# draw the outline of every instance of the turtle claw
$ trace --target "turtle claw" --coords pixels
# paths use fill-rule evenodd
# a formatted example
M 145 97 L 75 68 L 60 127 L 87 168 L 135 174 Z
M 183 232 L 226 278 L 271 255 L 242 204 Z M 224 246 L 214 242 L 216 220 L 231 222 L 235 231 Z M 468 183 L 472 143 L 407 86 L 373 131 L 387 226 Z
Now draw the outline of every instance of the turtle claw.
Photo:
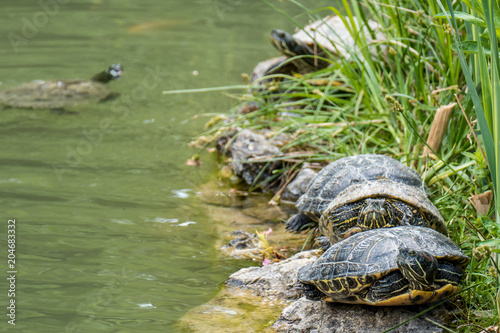
M 324 251 L 326 251 L 331 245 L 331 243 L 329 239 L 325 236 L 320 236 L 315 239 L 315 245 Z
M 298 281 L 295 286 L 298 291 L 305 297 L 309 300 L 314 301 L 318 301 L 322 300 L 325 296 L 321 291 L 314 286 L 309 284 L 301 283 L 303 282 Z
M 286 230 L 290 232 L 295 232 L 297 233 L 302 231 L 306 226 L 312 222 L 310 218 L 303 214 L 297 214 L 295 215 L 294 215 L 287 221 L 286 226 Z

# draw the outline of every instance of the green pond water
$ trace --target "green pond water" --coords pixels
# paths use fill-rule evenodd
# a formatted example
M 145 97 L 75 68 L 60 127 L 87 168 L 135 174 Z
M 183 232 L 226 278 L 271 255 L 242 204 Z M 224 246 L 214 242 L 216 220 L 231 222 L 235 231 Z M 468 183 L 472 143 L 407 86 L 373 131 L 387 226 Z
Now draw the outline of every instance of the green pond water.
M 0 109 L 0 185 L 1 251 L 3 255 L 0 284 L 1 315 L 0 331 L 39 332 L 170 332 L 177 319 L 190 309 L 207 301 L 214 295 L 228 275 L 249 263 L 222 257 L 214 245 L 217 238 L 212 219 L 204 210 L 196 187 L 210 180 L 216 164 L 208 158 L 201 168 L 185 166 L 185 161 L 198 151 L 187 146 L 191 138 L 200 133 L 207 118 L 192 119 L 197 114 L 227 111 L 234 101 L 220 93 L 161 95 L 162 90 L 198 88 L 241 84 L 241 72 L 249 73 L 257 62 L 277 54 L 268 41 L 270 30 L 275 27 L 291 30 L 293 23 L 261 0 L 196 0 L 172 1 L 90 0 L 86 1 L 42 0 L 38 1 L 2 1 L 0 32 L 0 90 L 38 79 L 86 78 L 114 63 L 123 63 L 125 75 L 109 85 L 122 96 L 114 101 L 71 108 L 76 114 L 59 114 L 45 110 Z M 15 266 L 8 268 L 7 236 L 9 219 L 15 219 Z M 276 5 L 303 23 L 307 20 L 293 4 L 274 1 Z M 15 296 L 9 297 L 8 270 L 16 270 Z M 15 326 L 8 324 L 8 308 L 10 300 L 15 300 Z M 303 1 L 305 5 L 326 5 L 328 1 Z

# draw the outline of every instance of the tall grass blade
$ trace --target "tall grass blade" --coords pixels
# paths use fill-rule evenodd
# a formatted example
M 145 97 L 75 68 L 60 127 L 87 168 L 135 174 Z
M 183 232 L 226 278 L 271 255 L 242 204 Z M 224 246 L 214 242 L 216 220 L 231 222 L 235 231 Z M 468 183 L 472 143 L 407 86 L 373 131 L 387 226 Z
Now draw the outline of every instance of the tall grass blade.
M 495 198 L 497 198 L 497 180 L 498 176 L 497 165 L 498 167 L 497 156 L 498 145 L 495 145 L 495 141 L 493 137 L 492 130 L 489 125 L 487 119 L 487 113 L 491 115 L 491 109 L 485 109 L 476 89 L 477 84 L 475 83 L 468 64 L 459 37 L 458 28 L 452 5 L 451 0 L 446 0 L 449 10 L 450 8 L 451 19 L 450 23 L 455 31 L 454 38 L 455 44 L 457 47 L 458 55 L 466 82 L 469 89 L 469 93 L 474 104 L 476 115 L 481 133 L 492 180 L 494 185 L 495 194 Z M 483 73 L 487 72 L 487 59 L 483 52 L 481 55 L 481 50 L 483 50 L 482 44 L 478 44 L 478 48 L 480 53 L 477 57 L 478 58 L 476 66 L 479 66 L 480 76 L 484 78 Z M 486 81 L 480 80 L 482 86 L 490 84 L 490 80 Z M 446 11 L 440 1 L 439 3 L 443 12 Z M 483 86 L 483 96 L 485 95 Z

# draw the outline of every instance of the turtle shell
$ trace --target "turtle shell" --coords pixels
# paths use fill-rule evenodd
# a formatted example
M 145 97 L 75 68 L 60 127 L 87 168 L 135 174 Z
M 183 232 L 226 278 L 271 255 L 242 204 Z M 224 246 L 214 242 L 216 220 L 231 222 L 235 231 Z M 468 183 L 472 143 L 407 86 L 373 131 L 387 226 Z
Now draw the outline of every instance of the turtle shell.
M 45 81 L 36 81 L 29 83 L 10 89 L 0 91 L 0 103 L 6 106 L 18 108 L 39 109 L 61 109 L 67 107 L 104 100 L 110 96 L 111 92 L 107 86 L 100 82 L 89 80 L 80 80 Z
M 265 75 L 273 69 L 278 67 L 286 61 L 287 57 L 283 56 L 279 56 L 281 57 L 276 57 L 268 59 L 258 63 L 254 68 L 250 77 L 250 81 L 253 82 Z
M 400 248 L 422 250 L 435 257 L 441 265 L 454 265 L 461 273 L 470 260 L 452 240 L 429 228 L 413 226 L 403 226 L 385 229 L 375 229 L 358 233 L 342 241 L 331 246 L 317 261 L 300 269 L 298 273 L 298 278 L 300 282 L 314 286 L 325 295 L 325 300 L 334 302 L 379 305 L 412 305 L 433 302 L 458 292 L 460 288 L 457 281 L 441 281 L 435 284 L 434 289 L 429 291 L 417 290 L 411 290 L 406 279 L 406 286 L 402 287 L 398 293 L 388 297 L 372 298 L 370 291 L 374 284 L 392 272 L 398 271 L 397 258 Z
M 447 236 L 447 229 L 445 221 L 440 213 L 420 188 L 408 185 L 403 182 L 396 182 L 386 179 L 380 179 L 354 184 L 345 189 L 334 198 L 323 212 L 319 223 L 320 231 L 334 243 L 350 235 L 355 232 L 347 232 L 342 236 L 334 220 L 328 217 L 339 208 L 355 202 L 369 198 L 375 198 L 394 199 L 405 203 L 414 209 L 423 216 L 428 223 L 427 227 L 431 228 Z M 407 221 L 400 221 L 400 225 L 409 224 L 416 224 L 422 222 L 411 218 Z M 363 231 L 369 229 L 369 226 L 357 225 L 353 228 L 357 231 Z M 342 219 L 337 219 L 339 224 L 343 223 Z
M 46 81 L 34 81 L 15 88 L 0 91 L 0 103 L 8 107 L 35 109 L 63 109 L 66 107 L 105 100 L 118 95 L 117 93 L 112 93 L 105 84 L 111 80 L 121 77 L 124 67 L 120 64 L 113 64 L 105 70 L 96 74 L 89 80 L 80 79 L 70 80 Z
M 352 30 L 350 19 L 341 17 L 336 15 L 332 15 L 313 22 L 297 32 L 292 36 L 297 40 L 307 45 L 312 49 L 316 49 L 316 52 L 321 52 L 321 48 L 325 49 L 333 55 L 338 55 L 346 59 L 351 59 L 353 52 L 361 56 L 361 53 L 357 47 L 356 42 L 352 36 L 350 30 Z M 370 29 L 375 32 L 375 39 L 373 39 L 367 27 L 362 23 L 360 24 L 355 17 L 351 19 L 357 30 L 361 30 L 365 37 L 368 45 L 378 40 L 385 40 L 386 36 L 381 32 L 382 28 L 377 22 L 370 20 L 367 21 Z M 377 50 L 373 49 L 374 54 Z M 313 45 L 318 44 L 320 47 Z
M 373 180 L 386 179 L 413 187 L 418 190 L 428 194 L 428 189 L 418 173 L 393 158 L 384 155 L 370 154 L 365 154 L 345 157 L 337 160 L 324 167 L 310 183 L 306 191 L 299 199 L 296 204 L 296 208 L 302 216 L 298 228 L 291 226 L 286 226 L 293 231 L 298 231 L 302 225 L 307 224 L 304 220 L 308 219 L 319 222 L 321 215 L 331 202 L 335 198 L 345 189 L 355 184 Z
M 324 68 L 330 65 L 332 61 L 326 61 L 320 58 L 331 58 L 331 56 L 347 59 L 352 59 L 352 54 L 356 54 L 358 58 L 363 59 L 362 53 L 356 45 L 356 42 L 352 35 L 351 19 L 345 18 L 345 24 L 341 16 L 332 15 L 316 21 L 306 26 L 302 29 L 292 35 L 278 29 L 274 29 L 271 35 L 271 40 L 278 50 L 285 57 L 278 60 L 275 58 L 264 61 L 258 64 L 253 71 L 251 77 L 252 82 L 260 78 L 264 75 L 275 74 L 290 74 L 293 72 L 306 73 Z M 367 21 L 371 31 L 375 33 L 375 40 L 372 35 L 365 25 L 359 24 L 356 18 L 352 18 L 357 31 L 361 31 L 365 36 L 366 42 L 371 43 L 387 39 L 385 35 L 381 32 L 382 28 L 379 24 L 371 20 Z M 287 63 L 286 59 L 302 55 L 311 56 L 318 56 L 313 59 L 308 57 L 297 59 Z M 282 44 L 284 40 L 289 40 L 286 48 Z M 371 48 L 372 55 L 376 54 L 376 48 Z M 379 47 L 384 50 L 386 46 L 381 44 Z M 292 44 L 296 47 L 291 48 Z

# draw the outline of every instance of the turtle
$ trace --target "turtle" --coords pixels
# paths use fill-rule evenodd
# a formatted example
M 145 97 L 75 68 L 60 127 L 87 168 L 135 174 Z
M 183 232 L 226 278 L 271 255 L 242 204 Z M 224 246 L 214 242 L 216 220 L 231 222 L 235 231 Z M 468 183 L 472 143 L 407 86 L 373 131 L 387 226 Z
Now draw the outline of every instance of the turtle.
M 319 70 L 328 66 L 337 58 L 352 59 L 351 52 L 355 52 L 360 53 L 356 46 L 356 42 L 352 36 L 344 21 L 351 25 L 349 18 L 344 18 L 336 15 L 332 15 L 316 21 L 306 26 L 297 32 L 292 34 L 280 29 L 273 29 L 270 38 L 272 44 L 283 56 L 277 57 L 266 60 L 258 64 L 255 68 L 251 76 L 251 82 L 265 75 L 281 73 L 282 74 L 290 74 L 294 72 L 302 74 Z M 375 31 L 375 37 L 381 40 L 386 39 L 385 35 L 381 32 L 381 25 L 371 20 L 367 20 L 370 30 Z M 368 29 L 365 26 L 362 30 L 368 43 L 375 42 Z M 360 25 L 355 17 L 352 20 L 359 30 Z M 293 58 L 290 62 L 286 60 Z
M 287 231 L 298 232 L 308 226 L 319 223 L 322 214 L 335 197 L 347 188 L 355 184 L 369 181 L 386 179 L 415 188 L 421 191 L 424 196 L 428 194 L 429 190 L 417 172 L 391 157 L 379 154 L 363 154 L 351 156 L 343 157 L 325 166 L 309 184 L 306 191 L 298 200 L 296 204 L 299 213 L 291 217 L 286 224 Z
M 381 179 L 354 184 L 348 187 L 338 194 L 329 204 L 320 217 L 319 230 L 327 238 L 319 238 L 320 245 L 327 247 L 358 232 L 371 229 L 410 225 L 429 227 L 444 235 L 447 235 L 446 223 L 438 210 L 420 189 L 403 183 L 385 179 Z
M 435 302 L 455 294 L 460 290 L 460 284 L 465 274 L 464 269 L 470 260 L 451 239 L 430 228 L 415 226 L 402 226 L 392 228 L 374 229 L 358 233 L 332 246 L 313 263 L 300 268 L 298 272 L 298 286 L 304 293 L 306 297 L 312 300 L 323 300 L 333 302 L 381 306 L 414 305 Z
M 0 91 L 0 103 L 7 107 L 34 109 L 49 109 L 60 110 L 67 107 L 105 100 L 118 95 L 110 91 L 106 84 L 111 80 L 119 78 L 123 72 L 123 67 L 119 64 L 113 64 L 105 70 L 91 77 L 90 80 L 81 79 L 46 81 L 35 81 L 13 88 Z

